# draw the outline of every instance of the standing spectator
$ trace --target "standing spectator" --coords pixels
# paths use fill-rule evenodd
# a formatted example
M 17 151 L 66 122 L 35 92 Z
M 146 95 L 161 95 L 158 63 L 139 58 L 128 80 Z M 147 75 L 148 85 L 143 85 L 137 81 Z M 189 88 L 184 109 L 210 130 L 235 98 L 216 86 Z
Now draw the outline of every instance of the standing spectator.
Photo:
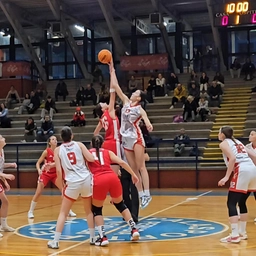
M 84 87 L 80 86 L 76 94 L 76 103 L 77 105 L 81 105 L 84 106 L 85 94 L 85 92 Z
M 15 86 L 11 86 L 10 90 L 7 95 L 6 98 L 5 103 L 8 109 L 10 109 L 12 104 L 19 103 L 21 102 L 19 95 L 17 91 L 14 87 Z
M 101 84 L 101 88 L 99 94 L 99 98 L 98 102 L 105 103 L 107 103 L 108 105 L 110 98 L 110 96 L 109 91 L 106 86 L 105 84 Z
M 46 142 L 48 138 L 54 134 L 54 126 L 48 115 L 47 114 L 44 118 L 44 120 L 41 125 L 41 127 L 42 128 L 38 129 L 37 134 L 38 141 Z
M 197 108 L 198 105 L 196 101 L 195 101 L 193 96 L 190 95 L 187 97 L 187 101 L 186 99 L 184 108 L 183 115 L 184 122 L 187 122 L 188 118 L 191 117 L 193 122 L 195 121 L 196 112 Z
M 243 66 L 242 70 L 245 74 L 245 76 L 244 80 L 249 81 L 249 80 L 253 80 L 254 76 L 253 75 L 255 71 L 255 65 L 252 63 L 250 58 L 247 58 L 246 62 Z
M 146 90 L 147 96 L 147 100 L 149 103 L 153 103 L 154 102 L 153 97 L 153 93 L 155 89 L 156 85 L 156 80 L 154 76 L 155 75 L 151 75 L 151 77 L 149 81 L 148 82 L 148 86 Z
M 201 119 L 202 122 L 207 121 L 208 121 L 207 116 L 209 113 L 210 112 L 208 106 L 208 101 L 204 98 L 206 97 L 201 97 L 199 101 L 199 105 L 197 109 L 198 114 L 200 115 Z
M 208 87 L 209 79 L 204 71 L 203 73 L 202 71 L 202 74 L 200 78 L 200 90 L 201 94 L 202 92 L 206 92 Z
M 102 83 L 103 81 L 103 77 L 102 70 L 98 67 L 100 66 L 96 65 L 94 70 L 92 74 L 93 76 L 93 82 L 97 82 Z
M 26 122 L 25 125 L 25 129 L 24 140 L 20 141 L 23 143 L 30 142 L 37 142 L 36 137 L 36 132 L 37 128 L 36 123 L 35 123 L 33 118 L 31 117 L 29 117 Z
M 185 87 L 181 84 L 178 84 L 174 91 L 174 95 L 172 99 L 172 104 L 170 108 L 170 109 L 174 108 L 174 105 L 178 102 L 182 102 L 184 106 L 185 100 L 186 102 L 186 97 L 187 95 Z
M 32 91 L 31 90 L 30 99 L 30 103 L 28 107 L 27 108 L 29 114 L 33 114 L 40 106 L 40 100 L 38 95 L 34 93 L 36 92 Z
M 177 135 L 174 139 L 174 152 L 175 156 L 181 156 L 181 155 L 183 152 L 186 145 L 187 147 L 190 143 L 190 139 L 188 135 L 186 135 L 185 130 L 183 127 L 181 130 L 180 128 L 180 132 L 179 135 Z
M 66 83 L 62 80 L 59 80 L 59 82 L 56 87 L 55 92 L 55 99 L 57 103 L 58 99 L 58 96 L 63 96 L 63 101 L 67 100 L 66 99 L 66 96 L 69 95 L 67 88 L 67 87 Z
M 165 94 L 166 81 L 164 77 L 163 77 L 161 73 L 159 73 L 157 78 L 156 79 L 156 83 L 155 96 L 164 96 Z M 166 96 L 168 96 L 167 93 Z
M 236 77 L 235 76 L 235 73 L 237 73 L 237 78 L 240 78 L 241 69 L 241 65 L 238 61 L 236 57 L 233 62 L 230 66 L 230 73 L 232 78 Z
M 221 85 L 222 89 L 224 86 L 225 82 L 224 81 L 224 77 L 220 72 L 216 72 L 216 75 L 215 75 L 213 80 L 218 82 L 216 83 L 220 85 Z
M 201 55 L 200 50 L 199 52 L 197 48 L 194 48 L 193 51 L 193 68 L 195 72 L 200 72 L 201 70 L 200 71 L 201 67 Z
M 92 84 L 87 84 L 87 86 L 84 93 L 86 94 L 84 94 L 85 96 L 85 101 L 92 100 L 94 106 L 95 105 L 97 104 L 97 96 L 95 90 L 92 86 Z
M 129 90 L 129 95 L 130 95 L 138 89 L 138 85 L 137 81 L 134 76 L 131 76 L 131 80 L 130 78 L 128 86 Z
M 179 80 L 177 75 L 175 73 L 171 73 L 171 74 L 168 81 L 168 88 L 171 92 L 172 91 L 176 88 L 177 84 L 179 84 Z
M 42 109 L 41 114 L 41 119 L 42 117 L 41 121 L 43 121 L 46 114 L 46 110 L 48 114 L 49 115 L 51 120 L 53 119 L 53 114 L 58 112 L 56 108 L 56 106 L 54 100 L 50 97 L 52 96 L 48 96 L 47 99 L 46 104 L 45 102 L 45 107 Z
M 8 108 L 5 107 L 7 106 L 3 103 L 1 103 L 0 106 L 0 124 L 1 128 L 11 128 L 11 120 L 12 119 L 8 118 Z
M 195 83 L 197 87 L 198 85 L 199 87 L 199 83 L 198 78 L 196 73 L 192 70 L 190 76 L 189 80 L 188 81 L 187 87 L 188 91 L 190 87 L 191 88 L 192 83 Z
M 212 83 L 212 87 L 211 85 L 208 90 L 209 100 L 209 104 L 212 108 L 213 107 L 217 105 L 219 108 L 222 100 L 222 96 L 223 92 L 221 87 L 218 83 L 217 85 L 217 81 L 213 81 Z
M 193 82 L 191 85 L 191 88 L 189 90 L 189 95 L 193 96 L 195 101 L 196 101 L 197 104 L 200 98 L 200 91 L 198 86 L 195 86 L 197 85 Z
M 30 102 L 30 96 L 27 92 L 21 106 L 19 108 L 18 113 L 19 115 L 23 113 L 24 110 L 27 110 L 28 106 L 29 108 Z
M 85 115 L 83 111 L 82 112 L 80 107 L 77 107 L 76 110 L 75 114 L 74 114 L 72 122 L 71 120 L 71 125 L 76 126 L 74 127 L 79 126 L 85 126 L 86 124 Z
M 48 93 L 47 90 L 46 83 L 44 82 L 40 79 L 38 79 L 38 82 L 36 86 L 36 93 L 40 99 L 40 103 L 41 102 L 46 99 Z

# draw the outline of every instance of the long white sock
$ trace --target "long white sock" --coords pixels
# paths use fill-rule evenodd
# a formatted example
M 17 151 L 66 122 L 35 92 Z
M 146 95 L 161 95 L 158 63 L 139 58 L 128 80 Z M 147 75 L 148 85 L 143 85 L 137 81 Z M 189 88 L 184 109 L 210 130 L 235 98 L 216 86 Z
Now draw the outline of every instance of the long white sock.
M 92 239 L 94 239 L 95 235 L 95 229 L 93 228 L 89 228 L 90 237 L 90 241 Z
M 34 212 L 34 210 L 37 204 L 37 202 L 31 201 L 30 207 L 29 211 L 32 212 Z
M 150 191 L 148 190 L 144 190 L 145 195 L 149 197 L 150 195 Z
M 61 232 L 55 232 L 54 237 L 54 241 L 55 241 L 59 242 L 61 234 Z
M 138 193 L 140 198 L 144 196 L 144 194 L 145 196 L 144 191 L 141 191 Z
M 136 228 L 136 225 L 132 218 L 126 222 L 128 223 L 128 225 L 132 228 L 130 229 Z
M 232 223 L 231 226 L 231 235 L 232 237 L 236 237 L 239 236 L 238 225 L 238 223 Z
M 239 233 L 243 235 L 244 234 L 246 233 L 246 226 L 247 222 L 245 221 L 240 221 L 239 226 Z
M 3 227 L 7 227 L 8 226 L 7 222 L 7 218 L 5 218 L 1 217 L 1 226 Z
M 103 224 L 102 226 L 98 226 L 99 237 L 100 235 L 101 239 L 105 234 L 105 230 Z

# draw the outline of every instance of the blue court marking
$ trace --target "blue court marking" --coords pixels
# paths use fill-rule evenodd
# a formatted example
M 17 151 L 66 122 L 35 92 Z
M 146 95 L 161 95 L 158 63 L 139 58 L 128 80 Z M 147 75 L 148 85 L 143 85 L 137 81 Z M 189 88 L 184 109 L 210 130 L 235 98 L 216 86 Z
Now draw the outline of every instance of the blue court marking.
M 154 241 L 161 241 L 182 239 L 199 237 L 213 235 L 226 231 L 229 228 L 225 225 L 220 223 L 205 220 L 185 218 L 162 218 L 151 217 L 141 220 L 137 226 L 140 231 L 141 237 L 141 241 L 147 242 Z M 56 221 L 50 221 L 48 222 L 44 222 L 27 225 L 19 228 L 16 233 L 24 237 L 43 240 L 49 240 L 53 239 L 56 226 Z M 83 219 L 75 219 L 73 220 L 66 220 L 64 228 L 61 237 L 61 241 L 77 242 L 81 242 L 89 239 L 89 232 L 87 222 Z M 130 241 L 130 227 L 119 217 L 105 217 L 105 229 L 108 234 L 109 241 L 114 242 L 121 242 Z

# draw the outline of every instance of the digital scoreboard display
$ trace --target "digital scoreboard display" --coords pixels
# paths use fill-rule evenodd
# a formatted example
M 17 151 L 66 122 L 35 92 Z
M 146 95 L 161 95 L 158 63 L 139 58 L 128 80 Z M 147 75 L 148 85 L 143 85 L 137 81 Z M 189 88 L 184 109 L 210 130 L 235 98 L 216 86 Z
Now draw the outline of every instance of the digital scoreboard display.
M 256 0 L 252 0 L 248 1 L 231 1 L 224 4 L 219 4 L 214 7 L 215 12 L 214 17 L 215 26 L 220 27 L 230 26 L 249 25 L 255 25 L 256 27 Z

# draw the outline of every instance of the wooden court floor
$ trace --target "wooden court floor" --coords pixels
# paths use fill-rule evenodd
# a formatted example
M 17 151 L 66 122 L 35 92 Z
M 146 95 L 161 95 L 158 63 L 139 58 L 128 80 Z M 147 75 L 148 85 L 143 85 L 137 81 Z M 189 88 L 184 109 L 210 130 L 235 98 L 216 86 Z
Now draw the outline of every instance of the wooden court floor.
M 33 191 L 29 193 L 22 191 L 13 192 L 8 196 L 10 203 L 9 215 L 8 220 L 9 225 L 17 229 L 15 233 L 3 233 L 4 237 L 0 241 L 0 255 L 34 256 L 37 255 L 74 255 L 103 256 L 107 255 L 112 256 L 155 256 L 159 255 L 196 256 L 256 256 L 256 226 L 253 221 L 256 216 L 256 203 L 253 196 L 248 199 L 249 219 L 247 228 L 248 234 L 248 241 L 243 241 L 239 244 L 220 244 L 219 239 L 229 234 L 226 204 L 226 191 L 177 191 L 156 191 L 149 206 L 145 209 L 140 211 L 141 223 L 139 227 L 141 230 L 142 241 L 135 243 L 119 241 L 119 235 L 126 226 L 124 222 L 119 226 L 111 226 L 105 227 L 111 240 L 108 247 L 98 247 L 89 245 L 88 240 L 82 241 L 60 241 L 60 249 L 56 250 L 47 248 L 47 234 L 54 231 L 53 226 L 47 225 L 47 222 L 55 221 L 58 215 L 61 199 L 56 193 L 49 192 L 50 195 L 44 195 L 40 198 L 36 209 L 34 213 L 35 217 L 33 223 L 28 221 L 27 214 Z M 41 230 L 40 236 L 35 239 L 18 234 L 27 225 L 43 225 L 44 231 L 36 226 L 33 230 L 34 234 L 39 230 Z M 116 216 L 120 216 L 107 199 L 104 209 L 104 215 L 109 217 Z M 80 201 L 77 201 L 73 207 L 73 211 L 77 213 L 77 219 L 84 219 L 83 209 Z M 218 225 L 219 231 L 214 232 L 214 225 Z M 199 236 L 193 237 L 194 233 Z M 207 221 L 205 224 L 201 221 Z M 179 227 L 183 227 L 180 231 Z M 70 231 L 72 234 L 72 227 Z

